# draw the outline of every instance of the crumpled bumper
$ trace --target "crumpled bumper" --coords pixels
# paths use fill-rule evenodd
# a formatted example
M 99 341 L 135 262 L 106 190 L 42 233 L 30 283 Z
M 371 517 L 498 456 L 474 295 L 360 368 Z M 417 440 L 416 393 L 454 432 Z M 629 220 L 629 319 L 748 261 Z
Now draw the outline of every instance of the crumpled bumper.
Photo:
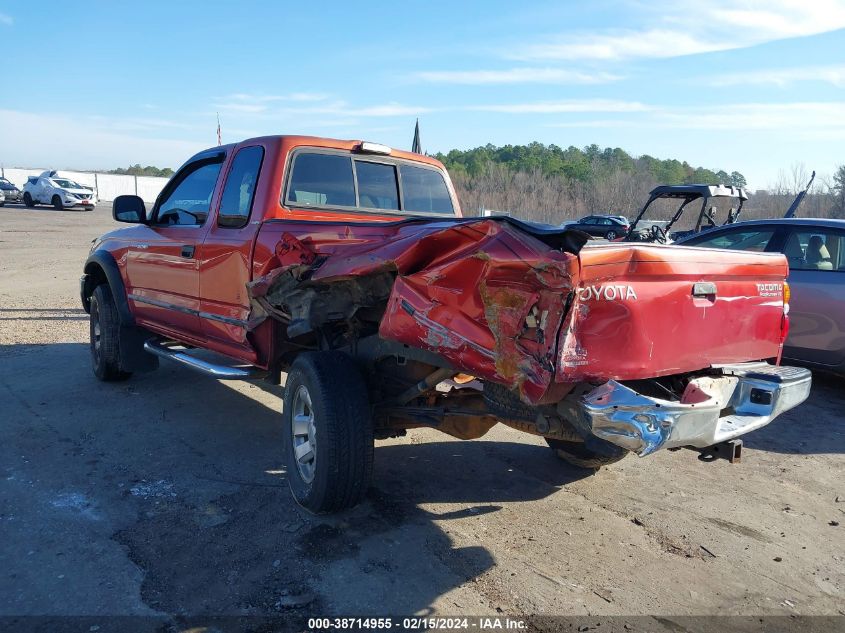
M 666 400 L 642 394 L 627 386 L 612 380 L 579 397 L 576 402 L 569 403 L 568 412 L 580 430 L 644 456 L 660 449 L 687 446 L 703 448 L 732 439 L 764 426 L 780 414 L 800 404 L 808 397 L 811 386 L 811 372 L 803 368 L 771 366 L 765 363 L 748 363 L 721 367 L 721 375 L 700 376 L 691 381 L 680 401 Z

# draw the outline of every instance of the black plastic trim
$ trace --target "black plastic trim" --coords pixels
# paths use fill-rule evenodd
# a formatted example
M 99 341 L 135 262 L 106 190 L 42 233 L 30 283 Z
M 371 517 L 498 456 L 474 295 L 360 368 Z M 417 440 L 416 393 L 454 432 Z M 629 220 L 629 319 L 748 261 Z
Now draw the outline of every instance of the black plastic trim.
M 81 291 L 82 293 L 83 306 L 88 313 L 89 309 L 88 300 L 94 289 L 90 281 L 92 266 L 96 265 L 103 270 L 117 306 L 121 326 L 135 326 L 134 317 L 130 311 L 124 283 L 117 264 L 111 252 L 99 250 L 90 254 L 85 263 L 84 270 L 86 274 Z

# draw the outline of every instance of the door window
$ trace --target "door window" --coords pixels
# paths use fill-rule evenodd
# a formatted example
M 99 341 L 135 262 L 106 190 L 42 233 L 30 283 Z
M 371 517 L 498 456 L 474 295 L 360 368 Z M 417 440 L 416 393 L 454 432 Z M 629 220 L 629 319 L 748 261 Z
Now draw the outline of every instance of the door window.
M 202 162 L 186 167 L 183 175 L 177 174 L 178 184 L 169 192 L 159 205 L 156 218 L 156 224 L 172 226 L 199 226 L 203 224 L 209 212 L 211 200 L 222 164 L 222 159 L 214 162 Z
M 764 252 L 774 233 L 774 229 L 770 228 L 750 229 L 746 228 L 729 231 L 720 231 L 718 235 L 704 236 L 685 242 L 684 245 L 690 245 L 702 247 Z
M 845 252 L 843 252 L 843 235 L 837 232 L 822 230 L 792 231 L 786 240 L 783 251 L 787 258 L 791 270 L 834 271 L 845 271 Z
M 240 228 L 246 225 L 249 219 L 255 195 L 257 182 L 265 150 L 261 146 L 243 147 L 234 158 L 223 190 L 218 220 L 218 226 L 233 228 Z

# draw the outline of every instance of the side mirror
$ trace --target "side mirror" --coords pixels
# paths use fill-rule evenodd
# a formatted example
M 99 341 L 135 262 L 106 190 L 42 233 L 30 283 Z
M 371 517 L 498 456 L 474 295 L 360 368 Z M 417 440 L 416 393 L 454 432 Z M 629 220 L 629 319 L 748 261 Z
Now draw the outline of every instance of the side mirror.
M 113 207 L 112 214 L 114 219 L 119 222 L 147 224 L 146 210 L 144 202 L 139 196 L 133 195 L 122 195 L 115 198 L 113 202 Z

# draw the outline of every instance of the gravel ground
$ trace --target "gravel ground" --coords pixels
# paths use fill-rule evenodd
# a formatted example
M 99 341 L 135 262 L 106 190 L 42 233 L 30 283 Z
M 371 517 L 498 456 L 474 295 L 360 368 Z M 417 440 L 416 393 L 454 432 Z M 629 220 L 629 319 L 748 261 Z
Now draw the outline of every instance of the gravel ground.
M 115 384 L 98 383 L 91 373 L 87 347 L 87 317 L 79 306 L 78 281 L 91 239 L 114 226 L 108 205 L 89 212 L 5 206 L 0 215 L 0 615 L 247 614 L 439 614 L 698 615 L 843 614 L 845 602 L 845 444 L 842 381 L 818 375 L 810 401 L 747 438 L 742 464 L 702 463 L 692 451 L 664 452 L 645 459 L 631 457 L 592 476 L 561 464 L 539 439 L 501 427 L 477 441 L 461 442 L 428 430 L 377 444 L 374 486 L 362 506 L 334 518 L 315 518 L 296 508 L 288 492 L 280 448 L 280 389 L 259 383 L 220 383 L 164 362 L 158 371 Z

